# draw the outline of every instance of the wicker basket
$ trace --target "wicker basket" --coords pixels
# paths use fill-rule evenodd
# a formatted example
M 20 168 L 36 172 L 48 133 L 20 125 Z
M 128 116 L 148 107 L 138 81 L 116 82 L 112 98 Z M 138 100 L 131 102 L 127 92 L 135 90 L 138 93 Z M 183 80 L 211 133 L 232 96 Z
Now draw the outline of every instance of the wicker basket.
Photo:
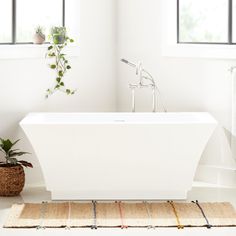
M 4 197 L 11 196 L 16 196 L 20 194 L 20 193 L 23 189 L 25 182 L 25 175 L 23 167 L 19 165 L 10 167 L 0 166 L 0 196 L 6 196 Z

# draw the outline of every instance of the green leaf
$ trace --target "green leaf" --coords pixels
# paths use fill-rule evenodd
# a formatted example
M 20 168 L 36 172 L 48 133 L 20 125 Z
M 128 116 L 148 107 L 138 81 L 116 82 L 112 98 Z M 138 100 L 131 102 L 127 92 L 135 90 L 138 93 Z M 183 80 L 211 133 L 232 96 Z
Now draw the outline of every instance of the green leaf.
M 63 77 L 64 73 L 63 75 L 63 71 L 60 70 L 58 73 L 59 76 L 62 77 Z
M 33 165 L 31 163 L 24 161 L 20 160 L 22 161 L 18 161 L 18 163 L 19 163 L 25 167 L 28 167 L 33 168 Z
M 61 81 L 61 77 L 57 77 L 56 80 L 59 84 Z
M 12 143 L 12 147 L 13 146 L 21 140 L 20 139 L 16 140 L 16 141 Z
M 53 46 L 49 46 L 48 49 L 49 50 L 53 49 Z
M 16 165 L 17 163 L 17 159 L 15 158 L 10 158 L 9 157 L 8 162 L 10 162 L 10 164 Z
M 64 86 L 64 82 L 61 82 L 60 85 L 63 86 Z
M 9 157 L 13 157 L 20 156 L 28 154 L 31 154 L 27 152 L 9 152 Z
M 19 149 L 11 149 L 13 150 L 9 150 L 12 152 L 19 151 Z
M 66 89 L 67 96 L 68 95 L 71 93 L 70 89 Z
M 70 39 L 70 43 L 73 43 L 75 41 L 72 39 Z
M 8 153 L 10 149 L 11 149 L 14 144 L 8 139 L 7 140 L 1 139 L 0 138 L 1 144 L 0 142 L 0 147 L 5 151 L 3 152 Z
M 71 69 L 71 66 L 69 65 L 66 66 L 67 69 Z
M 51 57 L 55 57 L 55 53 L 54 52 L 52 53 L 48 53 L 48 56 Z
M 55 87 L 55 89 L 59 89 L 60 87 L 60 85 L 58 83 Z
M 55 66 L 57 65 L 54 64 L 50 65 L 51 70 L 52 69 L 55 69 L 57 67 Z

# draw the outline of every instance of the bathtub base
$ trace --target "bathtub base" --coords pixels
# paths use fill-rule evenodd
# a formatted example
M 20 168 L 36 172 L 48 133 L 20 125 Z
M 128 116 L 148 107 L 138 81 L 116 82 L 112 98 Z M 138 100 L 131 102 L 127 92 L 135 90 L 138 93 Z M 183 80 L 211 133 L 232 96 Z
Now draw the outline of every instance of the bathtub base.
M 120 191 L 104 192 L 81 192 L 59 191 L 53 191 L 52 190 L 51 195 L 52 200 L 56 201 L 63 200 L 171 200 L 185 200 L 187 197 L 187 191 L 158 191 L 142 193 L 140 191 L 134 192 L 135 191 L 129 192 L 125 191 L 125 192 Z

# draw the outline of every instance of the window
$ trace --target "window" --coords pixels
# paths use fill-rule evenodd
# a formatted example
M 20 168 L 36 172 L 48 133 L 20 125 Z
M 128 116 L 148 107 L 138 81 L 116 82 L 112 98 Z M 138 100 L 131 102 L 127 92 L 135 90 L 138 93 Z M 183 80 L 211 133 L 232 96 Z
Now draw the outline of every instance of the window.
M 177 43 L 200 44 L 236 44 L 236 0 L 177 0 Z
M 235 4 L 236 0 L 228 1 L 230 0 L 223 0 L 228 3 L 226 3 L 226 7 L 228 7 L 227 14 L 227 20 L 226 25 L 227 29 L 226 36 L 219 38 L 217 42 L 212 41 L 208 40 L 199 40 L 199 38 L 194 40 L 188 41 L 187 40 L 183 41 L 183 37 L 182 34 L 180 39 L 180 30 L 179 24 L 180 22 L 180 14 L 184 13 L 179 11 L 180 5 L 182 0 L 160 0 L 162 4 L 161 7 L 163 13 L 161 20 L 162 25 L 161 29 L 162 41 L 161 45 L 162 55 L 166 57 L 194 58 L 207 58 L 230 59 L 236 59 L 236 31 L 235 33 L 236 25 L 236 13 L 236 9 Z M 214 7 L 219 0 L 188 0 L 184 3 L 193 2 L 194 5 L 197 2 L 201 2 L 202 6 L 208 2 L 211 2 Z M 216 21 L 215 25 L 219 26 L 219 19 L 224 22 L 222 15 L 218 15 Z M 189 26 L 188 30 L 193 28 Z M 194 33 L 199 37 L 200 33 L 198 34 Z M 215 27 L 213 32 L 216 32 Z M 227 39 L 224 42 L 224 37 Z M 190 15 L 191 18 L 194 15 Z M 225 29 L 222 26 L 221 29 Z
M 42 26 L 45 30 L 45 34 L 48 35 L 51 27 L 56 25 L 57 26 L 65 26 L 65 0 L 41 0 L 37 1 L 29 0 L 0 0 L 0 25 L 1 29 L 0 40 L 0 44 L 28 44 L 32 43 L 35 29 L 38 25 Z
M 6 43 L 11 41 L 11 37 L 12 32 L 11 28 L 12 22 L 11 12 L 12 6 L 12 2 L 8 0 L 0 0 L 0 29 L 1 27 L 0 42 L 2 43 Z

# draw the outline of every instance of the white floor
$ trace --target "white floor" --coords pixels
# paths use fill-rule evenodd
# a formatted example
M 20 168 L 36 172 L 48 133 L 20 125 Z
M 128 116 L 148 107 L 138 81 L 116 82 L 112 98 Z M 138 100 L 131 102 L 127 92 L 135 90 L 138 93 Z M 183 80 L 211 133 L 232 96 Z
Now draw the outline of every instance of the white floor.
M 48 236 L 56 234 L 58 236 L 63 235 L 67 235 L 100 236 L 108 236 L 115 235 L 113 236 L 131 235 L 140 236 L 138 235 L 146 236 L 163 235 L 168 236 L 177 235 L 186 236 L 205 235 L 209 236 L 213 235 L 216 236 L 220 235 L 229 236 L 236 236 L 236 228 L 215 228 L 211 229 L 201 228 L 187 228 L 180 230 L 173 228 L 165 228 L 152 230 L 142 229 L 127 229 L 123 230 L 119 229 L 100 229 L 96 230 L 86 229 L 73 229 L 69 230 L 61 229 L 47 229 L 43 230 L 29 229 L 3 229 L 2 227 L 5 218 L 10 208 L 13 203 L 32 202 L 50 201 L 50 193 L 41 188 L 36 188 L 32 189 L 27 189 L 22 193 L 21 197 L 5 198 L 0 198 L 0 236 L 8 236 L 15 235 L 19 236 L 24 235 L 24 236 L 41 235 Z M 211 201 L 228 201 L 232 203 L 236 208 L 236 189 L 228 189 L 206 188 L 199 188 L 195 187 L 188 195 L 188 200 Z

